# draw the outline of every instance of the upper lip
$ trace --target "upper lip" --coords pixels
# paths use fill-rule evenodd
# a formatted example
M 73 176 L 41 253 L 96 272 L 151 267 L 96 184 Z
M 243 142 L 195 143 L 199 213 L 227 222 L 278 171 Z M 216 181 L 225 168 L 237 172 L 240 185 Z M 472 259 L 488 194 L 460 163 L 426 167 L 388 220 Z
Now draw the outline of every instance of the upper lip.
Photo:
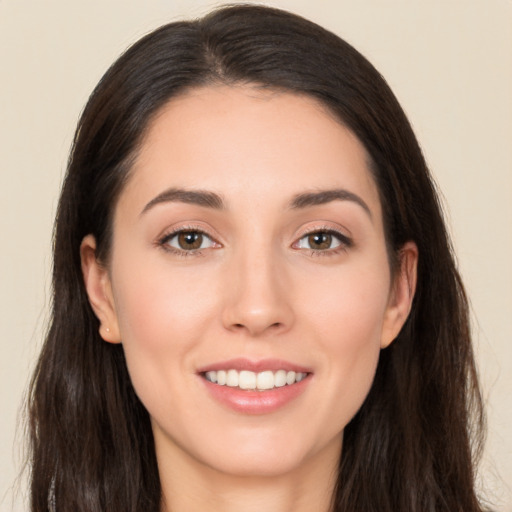
M 311 368 L 284 360 L 278 359 L 265 359 L 253 360 L 245 358 L 235 358 L 227 360 L 216 362 L 203 366 L 198 369 L 198 373 L 204 373 L 209 371 L 228 370 L 233 369 L 239 371 L 251 371 L 257 373 L 268 370 L 273 371 L 281 370 L 308 373 L 312 372 Z

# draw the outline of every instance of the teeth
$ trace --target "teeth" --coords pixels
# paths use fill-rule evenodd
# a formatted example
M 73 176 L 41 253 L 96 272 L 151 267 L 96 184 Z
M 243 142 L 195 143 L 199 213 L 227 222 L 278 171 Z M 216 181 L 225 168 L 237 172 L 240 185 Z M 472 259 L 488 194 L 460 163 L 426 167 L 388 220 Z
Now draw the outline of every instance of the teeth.
M 286 383 L 289 385 L 293 384 L 295 381 L 296 377 L 296 373 L 292 371 L 288 372 L 287 371 L 286 379 Z
M 283 370 L 280 370 L 275 373 L 274 378 L 274 386 L 277 387 L 282 387 L 286 385 L 287 381 L 287 372 Z M 295 372 L 288 372 L 291 374 L 295 374 Z M 291 376 L 290 379 L 291 381 Z
M 241 389 L 255 389 L 257 380 L 255 373 L 250 371 L 241 371 L 239 374 L 239 382 L 238 384 Z M 235 369 L 229 371 L 236 373 Z
M 257 389 L 261 390 L 265 390 L 272 389 L 275 384 L 275 379 L 274 375 L 272 371 L 265 371 L 257 374 L 256 381 L 256 385 Z
M 226 385 L 230 387 L 238 387 L 239 381 L 239 373 L 235 370 L 228 370 L 227 372 L 226 381 Z
M 307 373 L 281 370 L 274 372 L 269 370 L 257 373 L 244 370 L 239 372 L 233 369 L 226 370 L 210 371 L 205 373 L 206 380 L 219 385 L 226 385 L 230 387 L 238 387 L 244 390 L 269 390 L 275 387 L 282 387 L 286 385 L 291 385 L 304 379 L 307 375 Z

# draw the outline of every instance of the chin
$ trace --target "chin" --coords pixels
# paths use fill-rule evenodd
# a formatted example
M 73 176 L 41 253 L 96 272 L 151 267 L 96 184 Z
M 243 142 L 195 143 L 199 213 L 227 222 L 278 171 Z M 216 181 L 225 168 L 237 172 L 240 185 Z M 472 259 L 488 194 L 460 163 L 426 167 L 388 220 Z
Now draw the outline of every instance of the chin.
M 265 452 L 263 448 L 255 455 L 240 457 L 241 456 L 226 457 L 218 463 L 210 467 L 217 472 L 243 478 L 275 478 L 295 473 L 304 464 L 304 456 L 279 453 L 275 451 L 273 453 Z
M 282 432 L 274 435 L 270 432 L 263 433 L 259 432 L 242 439 L 237 434 L 230 436 L 223 449 L 213 451 L 207 450 L 203 454 L 203 461 L 212 469 L 222 474 L 244 478 L 270 478 L 285 477 L 289 475 L 296 475 L 306 468 L 310 469 L 317 464 L 324 468 L 332 464 L 337 465 L 341 453 L 342 433 L 332 439 L 310 439 L 306 436 L 294 436 L 288 432 L 284 436 Z

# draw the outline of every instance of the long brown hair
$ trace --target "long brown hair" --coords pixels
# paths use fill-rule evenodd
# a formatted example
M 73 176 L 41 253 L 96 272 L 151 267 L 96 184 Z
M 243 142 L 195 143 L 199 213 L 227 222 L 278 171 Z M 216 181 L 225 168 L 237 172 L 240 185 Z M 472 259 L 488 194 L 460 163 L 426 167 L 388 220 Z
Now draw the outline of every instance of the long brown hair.
M 333 510 L 347 512 L 426 512 L 482 511 L 474 490 L 475 465 L 481 443 L 483 416 L 470 338 L 467 300 L 454 261 L 435 188 L 415 136 L 399 104 L 383 78 L 363 56 L 337 36 L 308 21 L 284 11 L 258 6 L 233 6 L 220 9 L 199 20 L 167 24 L 148 35 L 126 51 L 107 72 L 90 97 L 79 122 L 60 199 L 55 226 L 52 313 L 48 334 L 33 377 L 30 394 L 31 466 L 31 511 L 47 510 L 84 512 L 159 511 L 161 492 L 149 416 L 135 394 L 126 367 L 122 346 L 103 342 L 98 333 L 98 322 L 90 307 L 81 274 L 79 248 L 84 236 L 91 233 L 96 237 L 99 258 L 107 260 L 110 248 L 113 211 L 149 122 L 167 101 L 190 88 L 215 83 L 244 83 L 305 94 L 317 99 L 358 136 L 371 158 L 371 169 L 379 189 L 391 264 L 406 241 L 413 240 L 419 248 L 418 284 L 411 314 L 398 338 L 381 355 L 374 383 L 361 409 L 346 427 Z

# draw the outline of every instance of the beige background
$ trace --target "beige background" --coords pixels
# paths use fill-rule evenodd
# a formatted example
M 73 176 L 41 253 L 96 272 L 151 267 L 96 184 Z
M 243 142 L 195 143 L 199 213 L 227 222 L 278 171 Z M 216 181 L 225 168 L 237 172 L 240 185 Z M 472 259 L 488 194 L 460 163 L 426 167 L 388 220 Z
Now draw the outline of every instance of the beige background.
M 473 306 L 479 364 L 488 405 L 489 439 L 481 475 L 498 512 L 512 512 L 512 73 L 512 0 L 301 0 L 276 0 L 267 3 L 293 10 L 337 32 L 364 53 L 386 77 L 410 117 L 429 162 L 445 196 L 448 220 Z M 217 3 L 205 1 L 151 0 L 72 0 L 0 0 L 0 239 L 0 341 L 0 511 L 26 511 L 20 496 L 13 498 L 12 487 L 22 461 L 22 430 L 17 424 L 21 400 L 44 330 L 49 295 L 51 226 L 74 125 L 90 91 L 108 66 L 126 46 L 149 30 L 169 20 L 202 14 Z

